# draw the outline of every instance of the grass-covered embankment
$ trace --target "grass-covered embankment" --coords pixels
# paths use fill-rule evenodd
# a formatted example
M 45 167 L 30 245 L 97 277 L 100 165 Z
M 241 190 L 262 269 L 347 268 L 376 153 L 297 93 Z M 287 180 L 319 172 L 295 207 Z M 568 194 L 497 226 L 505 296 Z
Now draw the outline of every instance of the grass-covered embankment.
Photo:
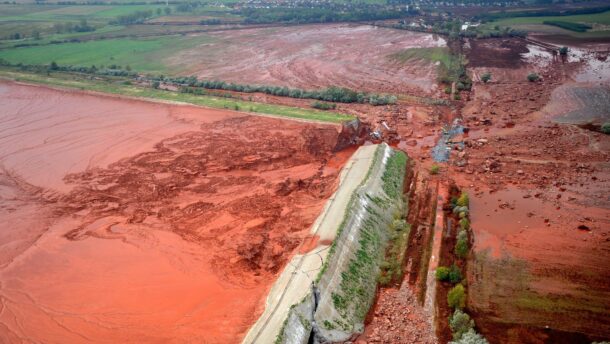
M 213 108 L 243 111 L 251 113 L 293 118 L 312 121 L 337 123 L 354 118 L 352 116 L 335 112 L 325 111 L 246 101 L 235 98 L 228 98 L 175 92 L 130 84 L 119 78 L 98 78 L 93 80 L 89 77 L 85 77 L 69 73 L 56 73 L 44 74 L 28 73 L 12 69 L 0 69 L 0 77 L 7 79 L 23 82 L 105 93 L 138 98 L 185 103 Z
M 383 263 L 388 242 L 398 229 L 391 228 L 396 220 L 401 222 L 404 209 L 402 194 L 407 158 L 403 152 L 390 150 L 382 145 L 376 153 L 372 167 L 376 167 L 354 195 L 353 205 L 342 223 L 327 259 L 325 268 L 320 272 L 318 285 L 321 296 L 321 301 L 314 318 L 320 326 L 318 335 L 331 342 L 347 340 L 353 333 L 361 331 L 366 316 L 374 299 L 379 275 L 388 276 L 389 272 Z M 408 228 L 401 228 L 400 232 L 406 232 Z

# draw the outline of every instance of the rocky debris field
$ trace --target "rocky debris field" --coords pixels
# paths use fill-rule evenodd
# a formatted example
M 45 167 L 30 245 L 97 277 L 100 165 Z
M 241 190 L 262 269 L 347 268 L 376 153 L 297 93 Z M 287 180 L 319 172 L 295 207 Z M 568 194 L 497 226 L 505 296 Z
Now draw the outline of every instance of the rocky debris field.
M 354 343 L 356 344 L 377 343 L 392 344 L 390 343 L 410 343 L 433 344 L 438 343 L 432 328 L 431 322 L 432 320 L 420 304 L 407 282 L 403 284 L 400 288 L 392 288 L 380 289 L 378 297 L 378 302 L 369 317 L 370 323 L 367 325 L 365 333 L 358 338 Z

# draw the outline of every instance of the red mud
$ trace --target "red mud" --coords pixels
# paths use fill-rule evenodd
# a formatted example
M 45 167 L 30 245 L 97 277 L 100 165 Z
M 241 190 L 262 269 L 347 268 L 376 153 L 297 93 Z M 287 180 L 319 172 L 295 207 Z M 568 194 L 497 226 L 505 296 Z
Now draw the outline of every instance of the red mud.
M 252 84 L 264 84 L 314 89 L 332 86 L 341 86 L 364 91 L 379 91 L 403 93 L 408 90 L 416 90 L 420 92 L 429 92 L 435 89 L 435 68 L 433 64 L 424 62 L 420 63 L 400 64 L 389 59 L 388 55 L 413 47 L 433 47 L 446 45 L 444 39 L 432 35 L 363 25 L 343 24 L 310 25 L 227 31 L 209 34 L 216 40 L 179 54 L 171 59 L 173 63 L 184 65 L 186 60 L 197 66 L 186 72 L 200 77 Z
M 610 337 L 610 300 L 608 256 L 610 249 L 610 205 L 607 198 L 610 184 L 610 137 L 569 124 L 555 123 L 558 112 L 573 105 L 550 95 L 559 87 L 592 87 L 592 83 L 576 83 L 584 61 L 540 61 L 536 58 L 517 69 L 491 62 L 493 81 L 487 84 L 476 83 L 471 99 L 463 109 L 464 124 L 471 129 L 463 151 L 456 148 L 451 171 L 460 184 L 471 191 L 471 219 L 475 245 L 469 265 L 468 312 L 473 315 L 479 330 L 492 343 L 585 343 Z M 540 82 L 533 83 L 525 80 L 528 71 L 537 71 L 544 79 Z M 475 68 L 475 75 L 489 69 Z M 470 59 L 481 53 L 471 52 Z
M 0 300 L 0 336 L 11 342 L 178 342 L 237 343 L 262 310 L 264 299 L 277 274 L 304 239 L 307 231 L 333 190 L 339 170 L 349 156 L 332 157 L 331 151 L 338 135 L 336 127 L 249 116 L 240 113 L 111 98 L 4 83 L 0 85 L 2 104 L 0 143 L 0 223 Z

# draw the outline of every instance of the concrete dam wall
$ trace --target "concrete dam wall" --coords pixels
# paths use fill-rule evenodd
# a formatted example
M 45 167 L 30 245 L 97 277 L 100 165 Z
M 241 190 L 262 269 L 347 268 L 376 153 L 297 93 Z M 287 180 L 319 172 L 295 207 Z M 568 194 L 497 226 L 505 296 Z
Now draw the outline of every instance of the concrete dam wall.
M 374 300 L 378 278 L 388 239 L 388 229 L 395 217 L 400 215 L 404 207 L 402 194 L 407 158 L 404 153 L 394 150 L 385 144 L 360 147 L 342 171 L 340 185 L 312 227 L 311 234 L 319 236 L 319 245 L 308 253 L 295 256 L 277 280 L 268 297 L 264 313 L 249 331 L 243 343 L 327 343 L 346 341 L 363 331 L 365 318 Z

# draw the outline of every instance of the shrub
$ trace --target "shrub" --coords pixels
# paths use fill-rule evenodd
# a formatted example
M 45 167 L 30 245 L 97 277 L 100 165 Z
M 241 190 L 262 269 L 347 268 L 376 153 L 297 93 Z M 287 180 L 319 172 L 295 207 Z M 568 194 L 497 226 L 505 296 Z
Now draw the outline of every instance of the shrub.
M 605 122 L 601 127 L 601 131 L 602 133 L 610 135 L 610 122 Z
M 467 193 L 466 192 L 462 192 L 456 203 L 458 206 L 467 207 L 469 206 L 469 197 Z
M 450 316 L 449 321 L 449 325 L 451 329 L 454 340 L 460 340 L 465 333 L 474 328 L 475 324 L 468 314 L 458 309 L 456 309 L 454 313 Z
M 152 83 L 152 87 L 155 89 L 158 89 L 160 85 L 160 82 L 159 81 L 155 81 Z
M 466 218 L 461 218 L 459 222 L 461 230 L 466 231 L 470 229 L 470 223 L 468 219 Z
M 448 268 L 444 266 L 439 266 L 436 270 L 435 274 L 438 281 L 447 281 L 449 278 L 449 268 Z
M 449 342 L 449 344 L 489 344 L 489 342 L 481 335 L 477 333 L 476 333 L 474 329 L 471 329 L 464 334 L 462 336 L 459 340 Z
M 466 294 L 464 286 L 461 284 L 457 284 L 450 290 L 447 296 L 447 300 L 449 307 L 456 309 L 461 309 L 465 307 L 466 299 Z
M 569 51 L 568 47 L 564 46 L 559 49 L 560 56 L 561 55 L 567 55 L 568 51 Z
M 446 86 L 444 90 L 446 94 L 450 94 L 452 90 L 451 86 Z
M 449 270 L 448 273 L 448 280 L 452 283 L 457 283 L 461 282 L 462 278 L 462 275 L 460 269 L 454 263 Z
M 469 247 L 468 242 L 467 232 L 463 230 L 462 230 L 458 233 L 457 240 L 454 251 L 457 257 L 463 259 L 464 257 L 465 259 L 468 254 Z
M 461 100 L 461 97 L 459 93 L 456 93 L 454 96 L 454 100 Z
M 318 101 L 314 101 L 316 102 L 312 102 L 311 105 L 314 108 L 324 110 L 329 110 L 334 109 L 336 108 L 336 104 L 332 103 L 322 102 Z
M 434 175 L 438 174 L 440 171 L 440 166 L 436 164 L 433 164 L 430 169 L 430 173 Z
M 375 106 L 382 105 L 395 104 L 397 100 L 398 99 L 394 96 L 390 95 L 383 95 L 371 94 L 369 97 L 369 102 L 370 104 Z
M 462 206 L 456 205 L 453 209 L 453 213 L 461 216 L 459 217 L 461 218 L 465 217 L 460 214 L 463 214 L 467 215 L 469 211 L 469 210 L 467 206 Z
M 483 74 L 482 73 L 481 80 L 485 83 L 486 83 L 491 80 L 491 73 L 487 72 Z
M 527 79 L 528 81 L 533 82 L 538 81 L 540 78 L 538 74 L 534 73 L 530 73 L 529 75 L 528 73 Z

